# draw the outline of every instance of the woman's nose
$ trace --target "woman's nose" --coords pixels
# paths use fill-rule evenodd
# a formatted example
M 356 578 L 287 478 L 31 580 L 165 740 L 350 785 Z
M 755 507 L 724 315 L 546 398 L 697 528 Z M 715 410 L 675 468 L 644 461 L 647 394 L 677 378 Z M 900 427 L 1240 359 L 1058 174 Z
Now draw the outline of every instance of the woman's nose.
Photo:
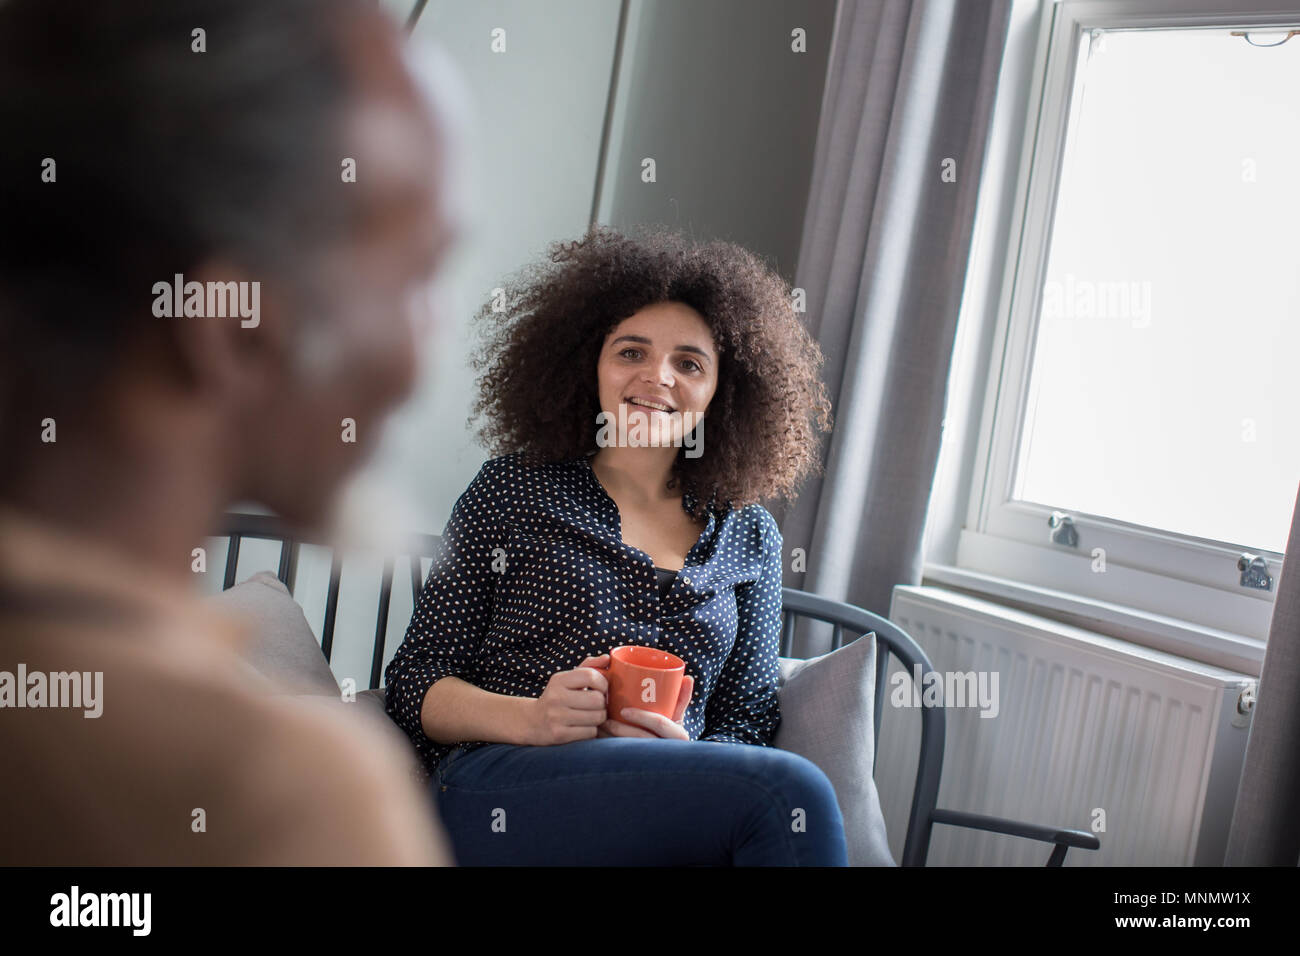
M 670 367 L 664 366 L 651 368 L 643 378 L 644 381 L 663 387 L 672 387 L 673 380 Z

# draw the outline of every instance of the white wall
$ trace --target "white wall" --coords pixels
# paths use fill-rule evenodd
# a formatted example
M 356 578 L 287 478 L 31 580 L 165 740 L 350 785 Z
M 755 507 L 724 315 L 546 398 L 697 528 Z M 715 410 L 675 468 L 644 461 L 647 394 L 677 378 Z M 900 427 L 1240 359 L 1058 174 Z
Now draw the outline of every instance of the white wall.
M 440 335 L 424 355 L 425 376 L 411 402 L 393 418 L 375 460 L 385 478 L 407 485 L 415 512 L 405 524 L 413 530 L 441 533 L 455 500 L 489 456 L 474 440 L 466 422 L 477 387 L 467 362 L 471 351 L 470 318 L 505 276 L 540 256 L 549 242 L 579 235 L 587 228 L 593 196 L 618 23 L 619 4 L 608 0 L 478 0 L 429 0 L 412 37 L 417 51 L 422 40 L 434 40 L 460 68 L 471 96 L 466 189 L 469 233 L 447 266 L 449 298 Z M 506 52 L 490 52 L 491 30 L 505 29 Z

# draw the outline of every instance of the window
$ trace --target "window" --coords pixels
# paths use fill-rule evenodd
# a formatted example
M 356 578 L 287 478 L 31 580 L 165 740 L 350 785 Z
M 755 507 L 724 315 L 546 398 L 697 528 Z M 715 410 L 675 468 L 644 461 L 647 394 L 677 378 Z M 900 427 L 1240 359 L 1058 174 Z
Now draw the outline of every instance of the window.
M 1265 637 L 1274 591 L 1255 586 L 1271 577 L 1275 586 L 1300 480 L 1300 145 L 1300 3 L 1225 3 L 1062 0 L 1046 10 L 1039 59 L 1040 84 L 1018 202 L 1021 226 L 1007 277 L 1011 284 L 985 459 L 957 559 L 961 567 L 1260 640 Z

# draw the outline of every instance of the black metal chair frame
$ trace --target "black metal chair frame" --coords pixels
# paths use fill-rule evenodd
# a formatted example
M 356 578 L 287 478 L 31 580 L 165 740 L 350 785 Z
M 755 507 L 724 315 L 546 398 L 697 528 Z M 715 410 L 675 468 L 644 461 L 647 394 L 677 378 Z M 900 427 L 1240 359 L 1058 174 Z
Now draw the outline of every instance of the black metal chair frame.
M 1080 830 L 1046 826 L 936 807 L 945 747 L 945 708 L 928 706 L 920 708 L 922 722 L 920 755 L 901 866 L 925 866 L 934 823 L 1001 833 L 1054 844 L 1046 866 L 1060 867 L 1069 848 L 1099 850 L 1100 842 L 1096 835 Z M 780 654 L 790 657 L 796 620 L 799 616 L 832 624 L 832 649 L 843 647 L 846 630 L 856 638 L 873 633 L 877 640 L 873 754 L 877 754 L 890 655 L 898 658 L 908 674 L 916 674 L 919 665 L 921 677 L 935 670 L 926 654 L 911 636 L 889 620 L 858 607 L 788 587 L 783 589 L 783 628 Z M 241 538 L 280 541 L 278 579 L 293 592 L 300 547 L 304 542 L 295 539 L 291 531 L 274 516 L 249 514 L 227 514 L 222 534 L 229 537 L 223 590 L 235 585 Z M 388 556 L 384 564 L 373 645 L 370 689 L 379 689 L 396 559 Z M 342 568 L 342 558 L 336 552 L 332 555 L 321 648 L 328 662 L 331 658 Z M 412 602 L 417 603 L 423 585 L 420 558 L 436 556 L 440 535 L 412 534 L 405 552 L 409 557 Z

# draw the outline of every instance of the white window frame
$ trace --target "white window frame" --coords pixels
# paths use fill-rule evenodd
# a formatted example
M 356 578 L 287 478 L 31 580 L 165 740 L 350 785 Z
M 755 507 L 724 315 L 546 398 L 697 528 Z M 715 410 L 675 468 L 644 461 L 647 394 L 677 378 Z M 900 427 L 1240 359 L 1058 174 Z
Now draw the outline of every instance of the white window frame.
M 1275 585 L 1270 592 L 1242 587 L 1237 564 L 1241 551 L 1207 539 L 1175 535 L 1085 513 L 1070 513 L 1079 537 L 1077 549 L 1050 543 L 1049 507 L 1011 501 L 1016 450 L 1023 423 L 1053 215 L 1065 148 L 1077 54 L 1083 34 L 1095 28 L 1222 26 L 1229 29 L 1258 29 L 1300 25 L 1300 0 L 1090 0 L 1050 0 L 1043 4 L 1019 167 L 1010 171 L 1017 179 L 995 331 L 964 524 L 958 539 L 954 564 L 926 563 L 928 581 L 989 593 L 1027 607 L 1044 607 L 1082 619 L 1110 622 L 1110 632 L 1226 666 L 1251 668 L 1261 660 L 1283 555 L 1260 551 Z M 1105 573 L 1094 572 L 1094 548 L 1105 550 Z

